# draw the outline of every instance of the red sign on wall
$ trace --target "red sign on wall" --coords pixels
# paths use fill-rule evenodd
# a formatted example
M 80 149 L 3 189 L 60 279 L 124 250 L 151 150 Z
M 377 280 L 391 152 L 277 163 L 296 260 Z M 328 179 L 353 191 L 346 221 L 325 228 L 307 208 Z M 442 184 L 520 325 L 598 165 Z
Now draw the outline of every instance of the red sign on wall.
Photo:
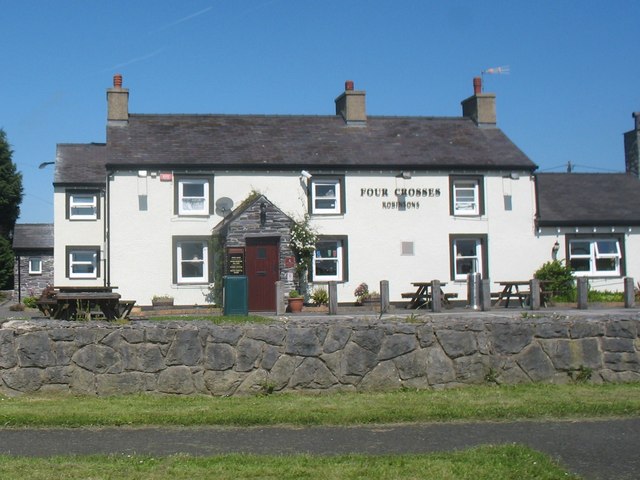
M 291 256 L 284 258 L 284 264 L 285 268 L 291 268 L 295 267 L 295 258 Z

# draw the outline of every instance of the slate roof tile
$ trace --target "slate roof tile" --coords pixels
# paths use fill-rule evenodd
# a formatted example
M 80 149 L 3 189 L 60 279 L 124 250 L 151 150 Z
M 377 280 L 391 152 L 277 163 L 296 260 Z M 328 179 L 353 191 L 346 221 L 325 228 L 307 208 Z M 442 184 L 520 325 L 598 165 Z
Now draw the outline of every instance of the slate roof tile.
M 630 174 L 620 173 L 604 173 L 600 174 L 584 173 L 538 173 L 536 177 L 538 212 L 537 222 L 539 226 L 625 226 L 640 225 L 640 179 Z

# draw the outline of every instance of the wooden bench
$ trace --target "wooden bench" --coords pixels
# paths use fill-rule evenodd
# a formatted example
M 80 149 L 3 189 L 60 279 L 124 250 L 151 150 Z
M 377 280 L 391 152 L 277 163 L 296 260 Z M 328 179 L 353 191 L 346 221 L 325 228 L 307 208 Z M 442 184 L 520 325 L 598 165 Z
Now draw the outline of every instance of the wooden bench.
M 135 304 L 135 300 L 120 300 L 119 302 L 118 309 L 120 318 L 127 318 L 130 314 Z

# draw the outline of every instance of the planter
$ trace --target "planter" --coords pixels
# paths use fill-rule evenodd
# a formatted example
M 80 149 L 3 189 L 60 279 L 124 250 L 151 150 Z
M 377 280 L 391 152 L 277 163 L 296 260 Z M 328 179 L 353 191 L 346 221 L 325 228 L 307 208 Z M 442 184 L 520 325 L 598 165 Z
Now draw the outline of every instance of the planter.
M 288 308 L 289 312 L 301 312 L 302 310 L 304 299 L 303 297 L 296 297 L 292 298 L 288 298 Z
M 166 307 L 173 306 L 174 304 L 174 300 L 172 299 L 160 299 L 158 300 L 152 300 L 152 306 L 155 307 Z

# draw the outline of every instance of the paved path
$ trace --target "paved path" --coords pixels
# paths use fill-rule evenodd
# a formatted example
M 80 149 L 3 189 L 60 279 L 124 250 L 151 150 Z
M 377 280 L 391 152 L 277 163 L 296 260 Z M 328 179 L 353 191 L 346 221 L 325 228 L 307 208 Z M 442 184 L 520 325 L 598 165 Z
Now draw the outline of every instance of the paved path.
M 240 452 L 263 454 L 282 454 L 305 453 L 328 455 L 350 453 L 385 454 L 416 453 L 462 449 L 481 444 L 521 443 L 548 454 L 585 479 L 640 479 L 640 418 L 602 421 L 559 422 L 467 423 L 392 425 L 358 427 L 262 428 L 131 428 L 75 429 L 0 429 L 0 454 L 27 456 L 43 456 L 67 454 L 107 454 L 111 453 L 161 455 L 184 453 L 195 455 L 210 455 Z

